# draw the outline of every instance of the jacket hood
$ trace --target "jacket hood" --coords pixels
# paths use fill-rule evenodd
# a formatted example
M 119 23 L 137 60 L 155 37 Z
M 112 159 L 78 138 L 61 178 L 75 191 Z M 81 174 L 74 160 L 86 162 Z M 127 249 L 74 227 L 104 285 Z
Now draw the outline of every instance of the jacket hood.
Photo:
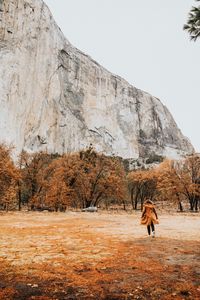
M 143 207 L 154 208 L 155 206 L 153 204 L 147 203 L 143 205 L 145 206 Z

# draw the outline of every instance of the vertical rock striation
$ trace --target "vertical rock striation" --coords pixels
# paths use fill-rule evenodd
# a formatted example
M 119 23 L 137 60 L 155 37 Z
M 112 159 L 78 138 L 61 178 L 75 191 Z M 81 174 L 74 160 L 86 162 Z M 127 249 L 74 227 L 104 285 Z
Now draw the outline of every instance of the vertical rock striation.
M 168 110 L 158 99 L 132 86 L 123 79 L 109 72 L 89 57 L 71 45 L 56 24 L 48 8 L 42 0 L 0 0 L 0 140 L 14 143 L 18 152 L 22 149 L 35 151 L 42 150 L 61 153 L 79 150 L 93 144 L 96 149 L 105 153 L 118 155 L 124 158 L 136 158 L 154 153 L 165 156 L 172 157 L 185 153 L 189 153 L 193 151 L 192 145 L 182 134 Z

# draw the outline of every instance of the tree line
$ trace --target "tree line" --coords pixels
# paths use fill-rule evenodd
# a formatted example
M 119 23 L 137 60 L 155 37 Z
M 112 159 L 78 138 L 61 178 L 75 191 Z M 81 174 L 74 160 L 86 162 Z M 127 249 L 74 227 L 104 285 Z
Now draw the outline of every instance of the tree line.
M 170 206 L 173 202 L 181 212 L 187 207 L 192 211 L 199 209 L 200 201 L 200 155 L 194 154 L 177 161 L 171 160 L 165 160 L 159 164 L 151 165 L 151 168 L 145 169 L 144 166 L 131 171 L 127 171 L 127 166 L 121 158 L 108 156 L 98 153 L 91 147 L 85 150 L 75 153 L 61 155 L 57 154 L 49 154 L 45 152 L 29 153 L 22 151 L 18 158 L 17 162 L 14 163 L 12 159 L 12 148 L 2 144 L 0 146 L 0 209 L 5 211 L 18 209 L 20 210 L 24 207 L 34 210 L 65 211 L 72 208 L 81 209 L 93 206 L 107 208 L 113 205 L 124 208 L 141 209 L 146 198 L 156 201 L 162 201 L 163 205 Z

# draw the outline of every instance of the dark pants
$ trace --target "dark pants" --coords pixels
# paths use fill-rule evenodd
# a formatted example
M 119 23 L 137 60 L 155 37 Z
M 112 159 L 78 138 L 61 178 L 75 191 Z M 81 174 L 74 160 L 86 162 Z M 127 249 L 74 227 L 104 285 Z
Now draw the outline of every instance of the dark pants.
M 151 222 L 151 224 L 147 226 L 147 230 L 149 235 L 151 234 L 151 229 L 153 233 L 154 230 L 155 232 L 155 228 L 153 222 Z

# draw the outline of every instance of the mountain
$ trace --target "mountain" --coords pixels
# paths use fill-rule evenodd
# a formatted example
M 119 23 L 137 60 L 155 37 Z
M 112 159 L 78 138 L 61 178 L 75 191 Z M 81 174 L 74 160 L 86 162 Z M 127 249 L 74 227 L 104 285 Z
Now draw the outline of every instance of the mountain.
M 66 39 L 54 20 L 51 13 L 45 3 L 41 0 L 0 0 L 0 136 L 0 141 L 4 141 L 15 145 L 18 152 L 22 149 L 33 151 L 45 150 L 60 153 L 76 151 L 85 148 L 91 144 L 99 151 L 120 156 L 124 158 L 135 158 L 148 156 L 153 153 L 169 157 L 176 157 L 182 154 L 191 153 L 193 148 L 188 139 L 183 136 L 169 111 L 158 99 L 143 91 L 131 85 L 120 77 L 109 72 L 90 57 L 77 49 Z

